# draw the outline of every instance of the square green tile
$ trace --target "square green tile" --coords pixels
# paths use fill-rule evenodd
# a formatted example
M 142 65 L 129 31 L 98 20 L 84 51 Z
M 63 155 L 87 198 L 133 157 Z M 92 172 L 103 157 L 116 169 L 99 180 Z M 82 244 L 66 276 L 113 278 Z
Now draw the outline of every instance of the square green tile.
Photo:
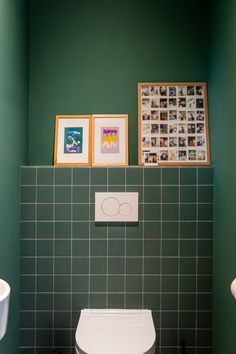
M 32 167 L 22 167 L 21 170 L 21 185 L 36 185 L 36 168 Z
M 108 237 L 111 238 L 118 238 L 123 239 L 125 236 L 126 229 L 125 227 L 125 223 L 122 223 L 119 222 L 115 223 L 107 223 L 108 229 L 107 228 L 108 233 Z M 102 234 L 105 236 L 106 236 L 106 233 Z
M 108 260 L 108 273 L 111 274 L 122 274 L 124 273 L 125 265 L 125 258 L 123 257 L 117 258 L 113 258 L 109 257 Z
M 163 186 L 162 189 L 162 202 L 165 203 L 178 203 L 179 201 L 179 187 L 177 186 Z
M 199 167 L 198 170 L 198 183 L 201 184 L 205 184 L 207 185 L 214 184 L 214 169 L 210 167 Z
M 32 312 L 21 311 L 20 320 L 20 328 L 34 328 L 35 322 L 35 312 L 32 311 Z
M 28 274 L 35 274 L 35 266 L 36 266 L 35 262 L 35 258 L 21 258 L 20 261 L 20 273 L 21 275 Z
M 92 257 L 105 256 L 103 257 L 107 256 L 107 241 L 105 240 L 91 240 L 90 247 L 90 254 Z
M 37 243 L 37 256 L 41 256 L 46 257 L 53 256 L 53 241 L 51 240 L 46 240 L 40 239 L 36 241 Z
M 36 326 L 39 328 L 48 328 L 52 327 L 53 323 L 53 314 L 52 312 L 48 312 L 44 311 L 42 312 L 38 312 L 36 316 Z M 34 327 L 35 326 L 31 327 L 34 328 Z
M 129 167 L 127 168 L 126 169 L 126 185 L 143 185 L 143 168 L 138 167 L 136 168 Z
M 197 211 L 196 204 L 192 204 L 188 203 L 190 204 L 181 204 L 180 207 L 180 220 L 183 221 L 195 221 L 197 216 Z
M 70 221 L 71 219 L 71 204 L 56 204 L 55 207 L 55 220 L 58 221 Z
M 197 278 L 197 288 L 198 292 L 212 292 L 212 275 L 199 275 Z
M 160 185 L 161 183 L 161 169 L 159 168 L 152 168 L 144 167 L 144 185 Z
M 179 224 L 178 222 L 164 221 L 163 220 L 162 227 L 162 237 L 165 238 L 178 238 L 179 230 Z
M 33 347 L 34 345 L 34 330 L 25 329 L 27 330 L 25 330 L 21 329 L 20 334 L 21 338 L 20 336 L 20 345 L 24 345 L 28 347 Z
M 155 240 L 154 239 L 150 240 L 144 240 L 144 257 L 155 256 L 160 256 L 160 241 L 159 239 Z
M 194 328 L 196 324 L 196 315 L 195 311 L 190 311 L 188 312 L 180 312 L 179 315 L 179 322 L 180 328 Z
M 198 265 L 197 272 L 199 274 L 212 274 L 213 270 L 213 262 L 212 258 L 198 257 L 198 262 L 197 267 Z
M 99 308 L 103 309 L 106 308 L 107 300 L 107 298 L 105 294 L 90 294 L 90 307 L 92 308 L 96 308 L 100 309 Z
M 162 260 L 162 270 L 163 274 L 178 274 L 178 259 L 170 257 L 163 257 Z
M 167 293 L 163 294 L 162 292 L 161 296 L 162 302 L 162 310 L 175 311 L 179 310 L 178 309 L 178 294 Z
M 138 202 L 141 203 L 143 202 L 144 197 L 143 186 L 126 186 L 126 188 L 125 192 L 137 192 L 138 194 Z
M 213 191 L 213 186 L 201 186 L 201 184 L 198 188 L 198 202 L 201 203 L 213 203 L 214 196 L 213 195 L 214 189 Z
M 212 329 L 207 329 L 209 330 L 200 330 L 198 334 L 197 341 L 197 345 L 200 347 L 212 347 L 212 339 L 213 335 L 212 333 Z
M 181 240 L 180 243 L 180 256 L 183 257 L 195 257 L 196 255 L 196 246 L 197 248 L 196 241 L 194 240 Z
M 37 184 L 40 185 L 53 185 L 54 183 L 54 168 L 40 167 L 41 168 L 37 168 Z
M 113 185 L 108 185 L 107 188 L 108 186 L 108 190 L 106 191 L 111 192 L 116 192 L 114 193 L 119 192 L 125 192 L 126 190 L 126 186 L 124 185 L 115 186 Z
M 161 169 L 162 173 L 162 185 L 178 185 L 179 183 L 179 168 L 166 167 L 162 167 Z
M 98 192 L 107 192 L 107 186 L 105 185 L 103 186 L 90 186 L 90 203 L 95 203 L 95 193 Z
M 109 240 L 108 243 L 108 252 L 109 256 L 124 256 L 125 246 L 124 241 L 122 240 Z
M 179 306 L 181 311 L 194 311 L 192 310 L 196 309 L 196 297 L 195 293 L 191 294 L 181 294 L 179 300 Z
M 38 275 L 37 278 L 37 292 L 45 292 L 49 293 L 53 291 L 53 277 L 51 274 L 50 276 L 46 275 Z
M 210 328 L 211 330 L 212 326 L 212 313 L 210 312 L 198 312 L 197 315 L 197 321 L 199 328 Z
M 166 257 L 173 256 L 178 256 L 179 246 L 179 242 L 177 240 L 173 240 L 165 239 L 162 242 L 162 256 Z
M 156 221 L 160 220 L 160 215 L 161 215 L 160 211 L 161 209 L 160 204 L 144 204 L 144 220 L 147 221 Z
M 21 204 L 20 209 L 20 215 L 21 221 L 30 221 L 35 220 L 36 216 L 36 205 L 34 204 Z
M 205 203 L 207 204 L 198 204 L 198 219 L 202 221 L 213 221 L 213 204 L 209 204 Z
M 60 311 L 66 310 L 70 310 L 71 306 L 71 295 L 69 294 L 59 294 L 55 293 L 54 296 L 54 310 L 62 310 Z
M 71 274 L 71 259 L 65 258 L 55 258 L 54 261 L 54 273 L 59 275 L 60 274 Z M 72 273 L 76 273 L 73 271 L 72 269 Z
M 91 169 L 91 185 L 107 185 L 107 169 L 105 168 L 96 168 L 96 167 Z
M 73 293 L 78 292 L 88 292 L 89 280 L 88 276 L 78 275 L 74 276 L 72 276 L 72 291 Z
M 76 221 L 88 221 L 89 219 L 89 205 L 87 204 L 77 204 L 73 205 L 73 220 Z
M 68 167 L 66 168 L 57 167 L 59 168 L 55 168 L 55 184 L 58 185 L 71 185 L 72 181 L 72 169 Z
M 143 222 L 138 222 L 136 223 L 127 223 L 126 226 L 126 237 L 129 238 L 138 238 L 142 237 L 143 233 Z
M 41 258 L 37 259 L 37 274 L 52 274 L 53 272 L 53 259 L 51 258 L 46 258 L 40 259 Z
M 20 288 L 21 292 L 34 292 L 35 290 L 35 276 L 31 275 L 23 276 L 22 274 L 20 277 Z
M 24 257 L 31 256 L 31 257 L 35 256 L 35 242 L 32 240 L 21 240 L 20 243 L 20 253 L 22 257 Z
M 84 257 L 88 257 L 89 255 L 89 240 L 73 240 L 72 247 L 72 255 L 75 256 Z
M 71 324 L 70 323 L 71 315 L 70 311 L 65 311 L 63 312 L 58 311 L 54 312 L 54 325 L 56 334 L 58 334 L 59 331 L 57 329 L 61 328 L 65 329 L 70 328 Z M 65 343 L 64 339 L 63 337 L 63 342 L 65 346 Z M 67 330 L 66 331 L 67 333 Z
M 95 275 L 91 275 L 90 278 L 90 291 L 93 292 L 106 292 L 107 286 L 107 280 L 106 276 Z
M 183 185 L 196 185 L 197 183 L 197 168 L 193 167 L 184 167 L 180 169 L 180 184 Z
M 198 245 L 198 253 L 199 257 L 212 257 L 213 249 L 213 240 L 199 240 Z
M 142 240 L 127 240 L 126 243 L 126 256 L 132 256 L 136 257 L 138 256 L 142 256 L 143 252 L 143 244 Z
M 143 263 L 143 259 L 141 258 L 131 258 L 127 257 L 126 260 L 126 274 L 142 274 Z
M 175 221 L 179 219 L 179 205 L 177 204 L 163 204 L 162 207 L 162 219 L 165 221 Z
M 133 309 L 142 308 L 142 294 L 131 294 L 127 293 L 125 297 L 126 303 L 126 308 Z
M 159 292 L 160 290 L 160 278 L 159 276 L 155 276 L 149 275 L 151 276 L 145 276 L 144 279 L 144 292 Z
M 53 222 L 49 221 L 41 221 L 37 222 L 37 237 L 40 238 L 50 238 L 54 236 L 54 229 Z
M 161 234 L 161 222 L 159 221 L 155 222 L 155 221 L 151 222 L 144 222 L 144 237 L 147 238 L 153 238 L 157 239 L 160 238 Z
M 197 228 L 197 223 L 195 222 L 190 222 L 186 221 L 188 222 L 180 222 L 180 238 L 189 238 L 194 239 L 196 238 Z
M 53 305 L 53 295 L 51 294 L 37 294 L 36 301 L 36 306 L 37 310 L 44 311 L 42 310 L 49 311 L 52 309 Z M 33 298 L 34 300 L 34 297 Z
M 109 292 L 108 297 L 108 308 L 124 309 L 124 295 L 122 294 L 110 294 Z
M 138 275 L 127 275 L 126 278 L 126 292 L 131 293 L 133 292 L 134 293 L 142 292 L 142 276 Z
M 202 222 L 198 222 L 198 237 L 201 238 L 212 238 L 213 236 L 213 226 L 214 226 L 213 222 L 209 221 L 204 221 Z
M 37 186 L 37 202 L 40 203 L 53 203 L 54 199 L 54 191 L 53 186 Z
M 21 189 L 21 198 L 20 196 L 21 203 L 35 203 L 36 201 L 36 187 L 34 186 L 22 186 Z
M 58 257 L 66 257 L 71 256 L 71 243 L 70 241 L 62 240 L 57 240 L 54 242 L 55 248 L 55 256 Z
M 21 294 L 20 299 L 20 305 L 21 311 L 24 310 L 22 311 L 26 310 L 25 311 L 31 310 L 31 311 L 35 309 L 35 297 L 31 294 Z
M 165 328 L 178 328 L 178 313 L 174 311 L 168 312 L 163 311 L 162 314 L 161 318 L 162 322 L 162 327 Z
M 54 291 L 57 292 L 71 292 L 71 278 L 66 275 L 57 275 L 55 276 L 54 277 Z
M 82 167 L 84 168 L 78 167 L 80 168 L 73 168 L 73 184 L 76 185 L 89 185 L 90 181 L 89 179 L 90 173 L 90 169 L 88 168 Z
M 37 207 L 37 220 L 42 221 L 48 221 L 53 220 L 53 204 L 38 204 Z
M 108 171 L 108 184 L 111 185 L 124 185 L 125 183 L 125 168 L 109 168 Z
M 73 189 L 73 203 L 89 203 L 89 187 L 83 186 L 84 187 L 78 186 L 74 186 Z
M 196 292 L 196 276 L 194 275 L 186 275 L 184 276 L 180 276 L 179 278 L 179 282 L 180 292 L 189 293 L 189 292 L 193 293 Z
M 58 203 L 71 203 L 71 187 L 69 186 L 55 186 L 55 202 Z
M 180 189 L 180 202 L 183 203 L 196 203 L 197 199 L 197 187 L 195 186 L 181 186 Z
M 160 307 L 160 295 L 155 293 L 154 294 L 150 294 L 144 293 L 144 297 L 143 295 L 144 301 L 144 308 L 151 308 L 153 312 L 154 310 L 159 311 Z
M 160 272 L 160 258 L 158 257 L 153 257 L 147 258 L 148 257 L 144 258 L 144 274 L 159 274 Z
M 162 275 L 161 280 L 161 291 L 164 292 L 172 293 L 175 292 L 175 293 L 178 292 L 178 276 L 166 275 Z
M 91 222 L 90 225 L 90 234 L 91 238 L 106 238 L 107 236 L 108 228 L 103 223 L 99 223 Z M 108 224 L 106 223 L 105 223 L 106 225 Z
M 111 275 L 109 276 L 108 277 L 108 292 L 109 292 L 115 293 L 124 292 L 124 285 L 125 287 L 124 280 L 124 276 L 122 275 Z
M 33 238 L 35 237 L 36 223 L 37 222 L 27 221 L 21 221 L 20 224 L 20 234 L 21 238 Z
M 72 313 L 78 312 L 76 311 L 80 312 L 80 310 L 84 308 L 88 308 L 89 306 L 89 295 L 87 294 L 72 294 L 72 308 L 74 312 Z M 78 321 L 79 313 L 76 319 L 76 323 L 78 323 Z
M 154 186 L 156 187 L 150 186 L 145 186 L 144 189 L 144 202 L 147 203 L 160 203 L 161 201 L 161 190 L 160 186 Z
M 90 273 L 93 274 L 99 274 L 103 275 L 107 273 L 107 264 L 108 260 L 105 258 L 91 258 L 90 261 Z
M 66 222 L 62 221 L 60 222 L 55 222 L 55 238 L 67 238 L 71 237 L 71 229 L 72 227 L 71 222 Z
M 87 258 L 82 257 L 84 258 L 73 258 L 72 261 L 72 274 L 76 275 L 77 274 L 88 274 L 89 272 L 89 260 L 88 256 Z M 91 262 L 92 264 L 92 260 L 91 258 Z
M 79 237 L 85 238 L 89 237 L 89 222 L 86 221 L 84 222 L 81 221 L 81 222 L 74 221 L 72 224 L 72 232 L 73 238 L 81 238 Z
M 180 274 L 192 274 L 192 275 L 196 274 L 196 259 L 191 257 L 192 258 L 180 258 Z
M 197 297 L 198 311 L 211 311 L 212 309 L 212 294 L 197 294 Z

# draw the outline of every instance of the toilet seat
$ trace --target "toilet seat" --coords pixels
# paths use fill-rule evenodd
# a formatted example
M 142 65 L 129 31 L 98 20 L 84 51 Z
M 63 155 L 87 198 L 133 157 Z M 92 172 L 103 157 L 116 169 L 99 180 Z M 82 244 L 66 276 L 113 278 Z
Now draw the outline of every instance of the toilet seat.
M 109 309 L 105 310 L 95 309 L 82 309 L 75 336 L 76 340 L 76 349 L 78 354 L 150 354 L 155 352 L 155 341 L 156 335 L 151 313 L 151 310 L 119 310 Z

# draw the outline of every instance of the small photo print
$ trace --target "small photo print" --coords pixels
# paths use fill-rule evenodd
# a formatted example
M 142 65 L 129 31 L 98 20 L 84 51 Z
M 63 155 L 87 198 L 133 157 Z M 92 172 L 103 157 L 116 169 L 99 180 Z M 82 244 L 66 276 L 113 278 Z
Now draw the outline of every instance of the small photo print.
M 161 111 L 160 114 L 160 120 L 165 121 L 169 120 L 168 119 L 168 112 L 166 111 Z
M 195 134 L 196 130 L 196 125 L 194 124 L 188 124 L 188 134 Z
M 196 108 L 199 109 L 204 108 L 204 100 L 202 99 L 196 99 Z
M 198 96 L 202 96 L 203 94 L 203 86 L 196 86 L 196 95 Z
M 145 109 L 143 110 L 148 109 L 150 108 L 150 99 L 146 98 L 142 98 L 142 109 Z
M 169 98 L 169 108 L 176 108 L 177 104 L 177 99 L 175 98 Z
M 168 134 L 168 124 L 160 124 L 160 134 Z
M 205 150 L 201 150 L 197 151 L 197 158 L 199 161 L 203 161 L 206 160 L 206 155 Z
M 177 137 L 169 137 L 169 147 L 177 147 Z
M 200 134 L 204 133 L 204 129 L 205 131 L 204 127 L 204 123 L 197 123 L 197 133 Z
M 170 110 L 169 113 L 169 120 L 176 120 L 177 118 L 177 111 L 175 110 Z
M 188 111 L 187 113 L 187 117 L 188 121 L 195 121 L 195 112 L 193 111 Z
M 157 152 L 153 153 L 151 152 L 147 152 L 145 153 L 144 154 L 144 164 L 147 165 L 157 165 L 158 163 L 158 156 L 159 156 Z
M 194 86 L 187 86 L 187 95 L 190 96 L 194 96 L 195 95 L 195 91 Z
M 186 134 L 187 132 L 187 125 L 185 124 L 179 124 L 178 127 L 178 133 L 181 134 Z
M 81 127 L 66 127 L 64 130 L 64 153 L 67 154 L 82 154 L 83 152 L 83 128 Z
M 181 121 L 186 121 L 186 111 L 178 111 L 178 119 Z
M 179 137 L 179 147 L 187 147 L 187 140 L 186 142 L 187 138 L 185 137 Z
M 185 86 L 179 86 L 178 89 L 178 96 L 186 96 L 187 94 L 187 87 Z
M 159 125 L 157 124 L 151 124 L 151 134 L 158 134 L 159 132 Z
M 191 161 L 193 161 L 197 159 L 197 154 L 196 150 L 189 150 L 188 155 L 188 159 Z
M 170 124 L 169 127 L 169 134 L 176 134 L 177 132 L 177 123 L 173 123 L 175 124 Z
M 179 153 L 179 161 L 186 161 L 187 159 L 187 151 L 185 150 L 180 150 Z
M 101 153 L 119 153 L 119 128 L 117 127 L 113 127 L 105 128 L 107 127 L 102 127 L 101 130 Z
M 159 90 L 160 94 L 160 96 L 167 96 L 167 86 L 160 86 Z
M 163 147 L 166 148 L 168 147 L 168 138 L 166 137 L 160 137 L 160 147 L 163 148 Z
M 168 161 L 168 150 L 163 150 L 165 151 L 160 151 L 160 160 L 163 161 Z
M 150 114 L 146 113 L 148 112 L 143 112 L 142 116 L 142 120 L 145 121 L 150 120 Z
M 205 145 L 205 137 L 203 136 L 197 136 L 197 146 L 200 147 L 204 147 Z
M 159 99 L 157 98 L 153 99 L 151 101 L 151 108 L 159 108 Z
M 160 141 L 158 137 L 151 137 L 151 147 L 159 147 L 160 145 Z
M 151 86 L 150 89 L 150 95 L 153 96 L 158 96 L 159 95 L 159 91 L 158 86 Z
M 188 136 L 188 147 L 195 147 L 196 145 L 196 137 L 194 136 Z
M 152 110 L 151 113 L 151 120 L 159 120 L 159 112 L 156 110 Z
M 178 107 L 181 108 L 186 108 L 186 98 L 183 97 L 182 99 L 182 97 L 178 99 Z
M 149 86 L 143 86 L 141 91 L 141 95 L 144 96 L 149 96 Z
M 197 111 L 196 120 L 199 121 L 204 121 L 204 111 L 200 110 L 201 111 Z
M 176 96 L 177 95 L 177 91 L 175 86 L 169 86 L 169 96 Z
M 142 131 L 143 135 L 150 135 L 151 131 L 151 127 L 150 124 L 146 124 L 146 123 L 142 125 Z
M 150 148 L 150 138 L 148 137 L 143 137 L 142 140 L 142 147 L 145 148 Z
M 186 103 L 187 109 L 195 109 L 196 107 L 196 100 L 193 98 L 187 98 L 187 105 Z
M 163 98 L 160 98 L 160 108 L 167 108 L 167 106 L 168 102 L 167 99 Z
M 173 149 L 169 150 L 168 155 L 168 160 L 173 161 L 177 161 L 178 159 L 178 154 L 177 150 L 171 150 Z

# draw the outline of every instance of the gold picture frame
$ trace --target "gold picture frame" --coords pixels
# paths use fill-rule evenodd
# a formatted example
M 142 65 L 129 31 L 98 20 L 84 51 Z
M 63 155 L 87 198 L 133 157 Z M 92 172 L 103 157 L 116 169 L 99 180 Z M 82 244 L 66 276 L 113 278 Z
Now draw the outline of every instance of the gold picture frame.
M 145 82 L 143 83 L 138 83 L 138 164 L 150 166 L 161 165 L 210 165 L 210 159 L 208 117 L 208 112 L 207 89 L 206 82 Z
M 54 156 L 54 166 L 84 166 L 91 165 L 91 115 L 56 115 L 55 128 Z
M 128 114 L 93 114 L 92 117 L 92 165 L 97 166 L 124 166 L 128 165 Z

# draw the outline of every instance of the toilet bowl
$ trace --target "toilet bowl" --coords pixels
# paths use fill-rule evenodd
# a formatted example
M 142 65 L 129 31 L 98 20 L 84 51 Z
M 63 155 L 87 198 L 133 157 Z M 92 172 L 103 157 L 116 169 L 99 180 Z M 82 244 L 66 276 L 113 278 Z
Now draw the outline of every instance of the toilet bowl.
M 131 310 L 109 309 L 82 309 L 75 336 L 75 344 L 76 354 L 155 354 L 155 341 L 156 337 L 154 325 L 152 317 L 151 310 Z

